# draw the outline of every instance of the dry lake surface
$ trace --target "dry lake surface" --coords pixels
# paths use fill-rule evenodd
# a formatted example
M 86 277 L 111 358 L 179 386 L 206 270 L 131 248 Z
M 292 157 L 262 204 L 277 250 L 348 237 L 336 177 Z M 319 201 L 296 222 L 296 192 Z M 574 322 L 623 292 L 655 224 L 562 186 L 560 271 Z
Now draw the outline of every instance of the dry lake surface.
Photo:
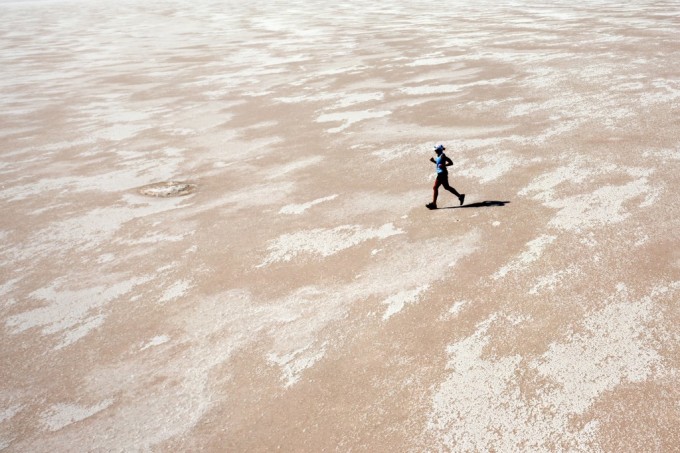
M 483 2 L 405 1 L 327 3 L 319 1 L 55 1 L 0 2 L 0 450 L 21 452 L 124 451 L 528 451 L 676 451 L 680 442 L 680 3 L 676 1 Z M 437 211 L 426 210 L 433 180 L 432 147 L 446 144 L 452 185 L 467 195 L 465 208 L 444 191 Z

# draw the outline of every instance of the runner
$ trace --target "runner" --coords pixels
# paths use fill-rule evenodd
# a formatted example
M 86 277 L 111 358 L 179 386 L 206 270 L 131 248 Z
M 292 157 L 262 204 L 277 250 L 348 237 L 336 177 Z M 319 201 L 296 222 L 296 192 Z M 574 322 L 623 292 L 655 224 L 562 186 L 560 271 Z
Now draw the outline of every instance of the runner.
M 436 164 L 436 179 L 433 188 L 433 201 L 425 206 L 430 209 L 437 209 L 438 189 L 440 185 L 457 197 L 462 206 L 465 198 L 465 194 L 461 194 L 448 184 L 448 172 L 447 167 L 453 164 L 450 158 L 444 154 L 445 147 L 440 144 L 436 146 L 434 152 L 438 155 L 436 159 L 431 157 L 430 161 Z

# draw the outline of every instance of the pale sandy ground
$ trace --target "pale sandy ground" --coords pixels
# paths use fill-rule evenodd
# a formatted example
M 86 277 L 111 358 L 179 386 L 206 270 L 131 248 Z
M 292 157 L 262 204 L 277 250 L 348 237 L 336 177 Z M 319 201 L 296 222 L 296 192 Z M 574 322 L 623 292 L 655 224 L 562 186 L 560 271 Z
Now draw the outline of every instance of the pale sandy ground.
M 472 7 L 463 2 L 355 1 L 329 6 L 320 1 L 244 2 L 57 2 L 0 3 L 0 210 L 0 448 L 9 451 L 339 451 L 678 451 L 680 443 L 680 212 L 677 198 L 680 187 L 680 2 L 663 2 L 488 2 Z M 448 145 L 453 185 L 468 194 L 469 208 L 427 211 L 434 166 L 427 161 L 436 142 Z M 197 191 L 184 197 L 156 198 L 139 195 L 140 186 L 171 180 L 194 182 Z M 455 207 L 453 196 L 443 193 L 440 206 Z

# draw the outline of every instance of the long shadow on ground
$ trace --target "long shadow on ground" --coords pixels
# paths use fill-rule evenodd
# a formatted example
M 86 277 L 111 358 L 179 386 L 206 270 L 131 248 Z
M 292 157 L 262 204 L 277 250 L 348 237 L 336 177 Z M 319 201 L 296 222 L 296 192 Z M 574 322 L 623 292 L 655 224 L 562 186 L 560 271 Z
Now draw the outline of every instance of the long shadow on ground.
M 504 206 L 511 201 L 484 201 L 482 202 L 478 202 L 465 205 L 461 206 L 455 206 L 439 208 L 440 209 L 452 209 L 469 208 L 492 207 L 500 206 Z

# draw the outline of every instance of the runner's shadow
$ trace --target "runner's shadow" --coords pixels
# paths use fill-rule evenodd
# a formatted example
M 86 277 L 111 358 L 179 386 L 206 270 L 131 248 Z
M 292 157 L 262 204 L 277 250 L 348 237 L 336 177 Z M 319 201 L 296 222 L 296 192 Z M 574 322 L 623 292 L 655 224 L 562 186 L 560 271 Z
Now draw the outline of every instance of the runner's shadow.
M 454 206 L 442 208 L 439 209 L 452 209 L 469 208 L 492 207 L 500 206 L 504 206 L 511 201 L 482 201 L 484 202 L 479 202 L 468 204 L 461 206 Z

